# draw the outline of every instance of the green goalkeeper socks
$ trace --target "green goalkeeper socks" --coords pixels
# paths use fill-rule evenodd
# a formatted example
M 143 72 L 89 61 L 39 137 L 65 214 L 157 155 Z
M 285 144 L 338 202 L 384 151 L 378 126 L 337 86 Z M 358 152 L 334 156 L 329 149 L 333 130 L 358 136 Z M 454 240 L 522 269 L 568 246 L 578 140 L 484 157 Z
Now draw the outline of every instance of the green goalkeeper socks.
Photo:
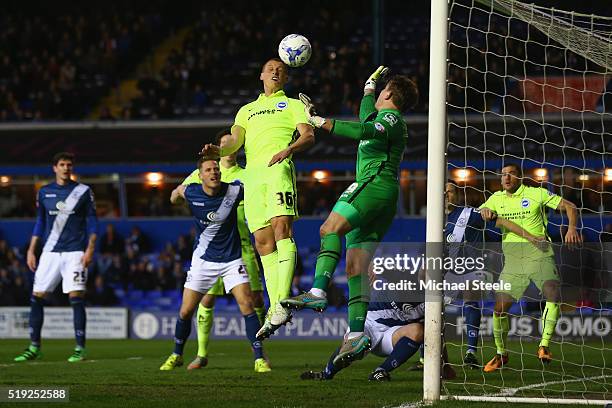
M 553 336 L 560 312 L 560 307 L 558 303 L 551 302 L 547 302 L 542 317 L 543 324 L 542 338 L 539 346 L 549 347 L 549 343 L 552 336 Z
M 264 271 L 264 275 L 265 279 L 266 287 L 270 304 L 270 309 L 273 310 L 273 308 L 276 304 L 277 300 L 276 296 L 278 284 L 278 275 L 277 271 L 278 263 L 278 253 L 279 252 L 275 251 L 271 253 L 260 257 Z
M 278 263 L 277 272 L 278 276 L 276 297 L 278 301 L 288 298 L 290 296 L 291 286 L 295 269 L 297 254 L 297 248 L 293 238 L 287 238 L 277 241 L 276 243 L 278 254 Z
M 266 312 L 264 307 L 254 307 L 254 309 L 258 317 L 259 322 L 263 325 L 263 324 L 265 320 L 265 316 Z
M 325 291 L 328 289 L 329 284 L 341 256 L 342 250 L 340 237 L 335 233 L 328 233 L 321 240 L 321 248 L 317 258 L 313 287 Z
M 203 304 L 199 304 L 197 314 L 197 327 L 198 349 L 197 355 L 200 357 L 206 357 L 208 353 L 209 335 L 213 324 L 214 316 L 214 312 L 213 308 L 208 308 L 201 305 Z
M 509 318 L 507 314 L 504 314 L 504 316 L 498 316 L 495 312 L 493 315 L 493 331 L 495 343 L 497 350 L 497 354 L 505 354 L 506 350 L 505 349 L 506 340 L 509 329 Z
M 367 278 L 361 275 L 355 276 L 348 279 L 349 293 L 348 310 L 349 326 L 350 332 L 363 332 L 366 318 L 369 299 L 367 292 L 368 291 Z

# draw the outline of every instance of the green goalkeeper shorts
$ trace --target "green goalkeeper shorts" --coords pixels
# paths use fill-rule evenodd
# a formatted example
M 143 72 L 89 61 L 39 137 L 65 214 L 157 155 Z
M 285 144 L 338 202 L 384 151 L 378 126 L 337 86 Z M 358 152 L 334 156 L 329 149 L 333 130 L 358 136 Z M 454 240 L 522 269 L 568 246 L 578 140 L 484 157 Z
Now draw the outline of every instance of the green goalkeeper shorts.
M 394 180 L 389 180 L 381 178 L 373 178 L 353 183 L 343 192 L 332 210 L 346 218 L 353 228 L 346 236 L 346 249 L 359 248 L 374 252 L 378 243 L 383 239 L 395 216 L 399 191 L 399 184 Z

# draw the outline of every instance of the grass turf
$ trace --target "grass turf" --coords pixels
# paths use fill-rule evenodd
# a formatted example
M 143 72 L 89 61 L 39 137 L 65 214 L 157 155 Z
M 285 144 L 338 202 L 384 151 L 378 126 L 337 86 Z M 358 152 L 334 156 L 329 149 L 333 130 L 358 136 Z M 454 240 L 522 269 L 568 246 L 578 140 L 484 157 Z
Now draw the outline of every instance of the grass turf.
M 70 388 L 70 405 L 77 404 L 89 407 L 106 406 L 155 407 L 159 406 L 250 407 L 389 407 L 419 401 L 422 395 L 422 373 L 407 371 L 410 362 L 392 373 L 393 380 L 388 383 L 369 383 L 366 376 L 383 360 L 374 356 L 369 356 L 341 372 L 333 381 L 313 382 L 300 380 L 299 376 L 304 370 L 320 370 L 339 341 L 266 341 L 265 346 L 271 359 L 273 372 L 264 374 L 254 374 L 250 350 L 246 341 L 211 341 L 209 366 L 194 373 L 182 367 L 169 373 L 157 370 L 172 349 L 172 341 L 140 340 L 88 340 L 88 361 L 73 364 L 66 362 L 74 343 L 68 340 L 45 340 L 43 347 L 44 359 L 26 363 L 13 363 L 12 359 L 28 344 L 23 340 L 1 340 L 0 345 L 0 386 L 61 386 Z M 479 370 L 467 371 L 456 365 L 458 378 L 444 386 L 453 393 L 472 394 L 496 393 L 503 388 L 560 380 L 561 363 L 556 361 L 544 371 L 535 357 L 527 356 L 521 361 L 518 355 L 512 355 L 510 366 L 501 372 L 485 375 Z M 565 361 L 562 366 L 566 373 L 582 378 L 594 375 L 612 375 L 612 369 L 582 368 L 576 364 L 582 361 L 601 367 L 612 365 L 612 355 L 603 355 L 594 344 L 594 348 L 564 348 Z M 608 384 L 587 383 L 586 396 L 608 391 L 607 398 L 612 398 L 612 377 L 597 381 Z M 549 385 L 545 394 L 556 398 L 555 390 L 580 390 L 581 383 Z M 443 401 L 440 406 L 457 407 L 487 406 L 491 404 L 469 402 Z M 451 363 L 459 363 L 461 359 L 460 350 L 449 344 Z M 515 343 L 510 347 L 515 351 L 533 352 L 535 344 L 522 345 Z M 195 353 L 196 341 L 190 341 L 186 348 L 186 365 Z M 540 388 L 518 393 L 517 396 L 537 396 L 542 394 Z M 29 404 L 19 403 L 14 406 L 23 407 L 29 405 L 40 407 L 40 403 Z M 555 356 L 561 356 L 561 350 L 553 346 Z M 1 403 L 3 407 L 11 404 Z

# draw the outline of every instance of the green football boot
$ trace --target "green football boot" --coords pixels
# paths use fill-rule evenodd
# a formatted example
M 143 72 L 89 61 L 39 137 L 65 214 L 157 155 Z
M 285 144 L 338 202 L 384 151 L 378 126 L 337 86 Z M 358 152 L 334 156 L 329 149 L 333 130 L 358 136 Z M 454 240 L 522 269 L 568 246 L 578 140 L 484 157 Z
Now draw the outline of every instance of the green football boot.
M 15 363 L 16 362 L 21 362 L 34 360 L 42 358 L 42 353 L 40 350 L 40 348 L 32 345 L 30 345 L 24 352 L 14 358 Z
M 83 348 L 75 348 L 72 355 L 68 358 L 68 362 L 72 363 L 82 361 L 86 359 L 86 350 Z

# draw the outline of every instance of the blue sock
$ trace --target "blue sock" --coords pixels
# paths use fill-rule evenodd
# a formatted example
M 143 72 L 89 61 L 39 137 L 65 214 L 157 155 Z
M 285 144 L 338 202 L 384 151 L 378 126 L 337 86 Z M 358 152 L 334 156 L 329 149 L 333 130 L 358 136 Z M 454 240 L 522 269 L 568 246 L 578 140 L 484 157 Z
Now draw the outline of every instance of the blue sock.
M 467 335 L 468 351 L 475 353 L 477 349 L 478 341 L 479 330 L 481 322 L 481 317 L 482 313 L 480 308 L 477 302 L 473 301 L 464 303 L 463 309 L 463 313 L 465 318 L 465 323 Z
M 263 358 L 263 349 L 261 341 L 256 339 L 256 334 L 259 330 L 261 326 L 257 313 L 254 312 L 250 314 L 243 316 L 244 318 L 247 337 L 251 344 L 255 359 Z
M 333 361 L 338 354 L 340 350 L 340 348 L 339 348 L 334 351 L 322 373 L 325 379 L 332 379 L 335 375 L 337 373 L 341 370 L 335 366 L 334 367 Z
M 389 372 L 400 366 L 400 365 L 404 363 L 413 355 L 417 352 L 422 343 L 418 343 L 414 341 L 407 337 L 402 337 L 395 345 L 391 353 L 387 358 L 378 368 L 383 369 Z
M 174 339 L 175 341 L 174 354 L 181 355 L 183 354 L 184 347 L 187 340 L 190 334 L 191 330 L 191 319 L 188 320 L 184 320 L 179 317 L 176 322 Z
M 43 325 L 44 317 L 44 312 L 43 308 L 44 304 L 44 300 L 43 298 L 32 295 L 30 301 L 31 299 L 31 309 L 29 318 L 30 336 L 32 346 L 39 347 L 41 346 L 41 330 Z
M 77 347 L 83 349 L 85 345 L 86 315 L 84 301 L 84 299 L 80 297 L 70 297 L 70 303 L 73 309 L 73 316 L 75 335 Z

